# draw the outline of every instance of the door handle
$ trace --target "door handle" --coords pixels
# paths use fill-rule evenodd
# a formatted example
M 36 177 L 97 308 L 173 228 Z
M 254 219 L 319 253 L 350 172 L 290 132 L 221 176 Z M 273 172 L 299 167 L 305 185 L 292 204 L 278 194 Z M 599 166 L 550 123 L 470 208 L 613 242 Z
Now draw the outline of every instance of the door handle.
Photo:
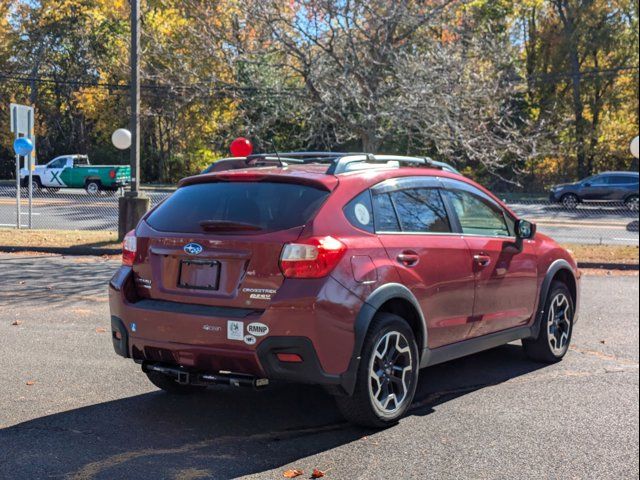
M 404 251 L 397 256 L 397 261 L 403 265 L 409 267 L 414 266 L 418 264 L 420 258 L 418 254 L 413 251 Z
M 478 254 L 473 256 L 474 260 L 474 261 L 479 267 L 484 268 L 490 265 L 491 263 L 491 259 L 488 255 L 484 255 Z

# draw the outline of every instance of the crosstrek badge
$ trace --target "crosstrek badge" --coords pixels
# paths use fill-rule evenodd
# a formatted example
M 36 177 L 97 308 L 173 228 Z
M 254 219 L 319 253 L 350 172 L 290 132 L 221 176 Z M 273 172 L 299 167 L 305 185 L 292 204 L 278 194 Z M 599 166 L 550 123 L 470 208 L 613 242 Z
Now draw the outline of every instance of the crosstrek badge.
M 235 340 L 244 341 L 244 323 L 239 321 L 227 321 L 227 338 L 230 340 Z
M 248 294 L 250 299 L 259 300 L 271 300 L 272 296 L 278 291 L 274 289 L 245 288 L 241 291 Z

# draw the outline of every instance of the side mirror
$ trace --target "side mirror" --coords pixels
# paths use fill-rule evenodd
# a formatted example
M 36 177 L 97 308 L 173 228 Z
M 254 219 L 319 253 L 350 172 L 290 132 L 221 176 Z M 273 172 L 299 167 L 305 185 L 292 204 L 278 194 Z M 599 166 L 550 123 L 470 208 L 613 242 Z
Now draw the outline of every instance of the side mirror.
M 533 239 L 535 235 L 537 228 L 535 223 L 530 222 L 522 219 L 517 221 L 516 226 L 516 234 L 517 238 L 522 239 Z

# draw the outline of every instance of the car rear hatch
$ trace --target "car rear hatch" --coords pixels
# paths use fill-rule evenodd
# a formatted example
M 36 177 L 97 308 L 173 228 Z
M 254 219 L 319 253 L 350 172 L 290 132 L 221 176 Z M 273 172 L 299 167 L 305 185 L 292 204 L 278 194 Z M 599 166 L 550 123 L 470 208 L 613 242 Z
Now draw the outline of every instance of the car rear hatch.
M 204 182 L 187 183 L 152 212 L 138 229 L 138 260 L 134 266 L 136 289 L 142 298 L 192 304 L 260 310 L 268 307 L 284 280 L 279 263 L 284 244 L 295 241 L 330 193 L 330 188 L 321 183 L 297 182 L 293 178 L 285 182 L 265 176 L 233 175 L 230 180 L 227 176 L 214 177 Z

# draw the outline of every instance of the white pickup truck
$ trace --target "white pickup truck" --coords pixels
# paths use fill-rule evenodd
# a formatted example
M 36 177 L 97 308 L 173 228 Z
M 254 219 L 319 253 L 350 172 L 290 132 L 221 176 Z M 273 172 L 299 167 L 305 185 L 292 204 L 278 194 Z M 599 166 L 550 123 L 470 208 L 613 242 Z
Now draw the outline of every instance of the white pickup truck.
M 75 154 L 56 157 L 45 165 L 36 165 L 33 171 L 33 184 L 36 189 L 45 188 L 51 191 L 56 191 L 62 188 L 83 188 L 90 194 L 96 194 L 102 191 L 116 191 L 130 182 L 130 166 L 113 165 L 101 166 L 91 165 L 87 156 Z M 21 185 L 27 186 L 28 180 L 28 169 L 24 168 L 20 170 Z

